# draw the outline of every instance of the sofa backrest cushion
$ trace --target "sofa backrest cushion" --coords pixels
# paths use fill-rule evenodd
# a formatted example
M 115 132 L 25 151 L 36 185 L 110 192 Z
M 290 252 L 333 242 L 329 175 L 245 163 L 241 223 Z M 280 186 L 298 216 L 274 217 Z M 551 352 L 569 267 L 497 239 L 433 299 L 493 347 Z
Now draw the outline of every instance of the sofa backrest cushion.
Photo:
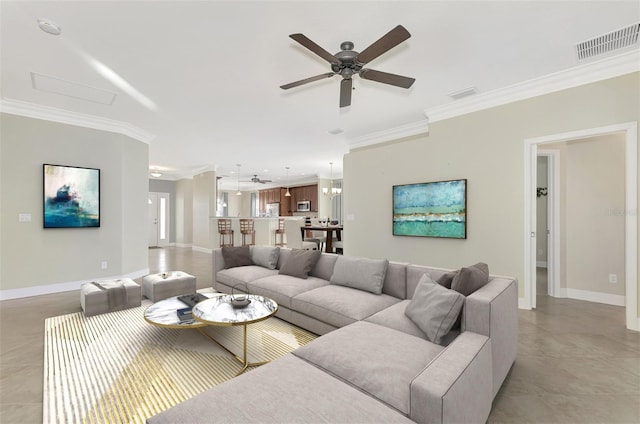
M 382 289 L 382 293 L 401 299 L 406 299 L 406 271 L 407 263 L 402 263 L 389 261 Z
M 339 256 L 335 264 L 332 276 L 330 280 L 331 284 L 339 285 L 370 292 L 377 294 L 381 294 L 383 285 L 385 278 L 388 265 L 388 260 L 384 259 L 373 259 L 343 256 Z
M 460 313 L 465 300 L 463 295 L 453 290 L 448 289 L 436 283 L 427 274 L 423 274 L 412 298 L 405 310 L 405 315 L 411 319 L 426 335 L 430 341 L 440 344 L 443 337 L 448 334 L 456 321 Z
M 315 266 L 311 271 L 309 275 L 323 279 L 329 281 L 333 273 L 334 267 L 339 255 L 334 254 L 326 253 L 328 254 L 322 253 Z
M 251 258 L 254 264 L 270 269 L 276 269 L 278 263 L 280 248 L 276 246 L 260 246 L 256 245 L 251 247 Z
M 437 281 L 445 274 L 452 270 L 449 269 L 430 267 L 419 265 L 411 264 L 407 266 L 406 273 L 407 271 L 406 280 L 406 298 L 411 299 L 422 276 L 422 275 L 426 274 L 430 276 L 432 280 Z
M 289 253 L 288 257 L 281 267 L 278 273 L 305 279 L 307 278 L 309 273 L 315 266 L 322 252 L 316 250 L 294 249 Z
M 231 247 L 222 247 L 222 255 L 224 259 L 225 269 L 243 266 L 252 265 L 254 264 L 251 257 L 250 248 L 247 244 L 247 246 Z

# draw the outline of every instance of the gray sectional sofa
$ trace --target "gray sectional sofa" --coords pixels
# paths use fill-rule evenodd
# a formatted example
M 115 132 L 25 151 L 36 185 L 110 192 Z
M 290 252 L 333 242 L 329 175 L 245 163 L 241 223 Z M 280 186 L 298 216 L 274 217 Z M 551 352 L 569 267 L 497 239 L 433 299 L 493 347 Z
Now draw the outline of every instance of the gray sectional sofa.
M 149 423 L 197 422 L 350 423 L 390 422 L 447 423 L 478 423 L 486 421 L 493 401 L 516 357 L 517 335 L 517 280 L 508 277 L 490 276 L 486 284 L 464 298 L 459 329 L 450 331 L 436 343 L 405 312 L 417 288 L 427 287 L 425 281 L 445 280 L 452 270 L 385 261 L 382 273 L 379 261 L 322 253 L 305 278 L 280 273 L 289 271 L 298 251 L 282 248 L 275 255 L 272 247 L 251 247 L 251 256 L 257 264 L 228 268 L 220 248 L 214 251 L 214 289 L 228 293 L 246 287 L 251 293 L 270 297 L 279 304 L 278 317 L 322 336 L 282 358 L 228 381 L 149 419 Z

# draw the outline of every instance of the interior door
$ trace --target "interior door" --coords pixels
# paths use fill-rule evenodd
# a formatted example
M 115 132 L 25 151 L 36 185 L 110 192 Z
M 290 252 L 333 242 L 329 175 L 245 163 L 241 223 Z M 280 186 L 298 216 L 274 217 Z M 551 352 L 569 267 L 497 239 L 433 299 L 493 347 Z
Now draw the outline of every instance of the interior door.
M 170 193 L 161 193 L 149 192 L 149 218 L 148 222 L 149 228 L 149 247 L 161 247 L 168 246 L 170 242 Z

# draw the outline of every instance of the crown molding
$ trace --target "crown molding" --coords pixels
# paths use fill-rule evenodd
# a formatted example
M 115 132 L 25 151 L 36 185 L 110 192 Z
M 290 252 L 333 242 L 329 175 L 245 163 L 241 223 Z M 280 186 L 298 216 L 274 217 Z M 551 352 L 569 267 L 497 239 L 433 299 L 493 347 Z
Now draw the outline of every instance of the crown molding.
M 396 127 L 375 132 L 354 138 L 347 142 L 350 148 L 353 149 L 386 142 L 420 134 L 428 134 L 429 130 L 429 119 L 425 119 L 420 121 Z
M 0 112 L 55 122 L 100 130 L 122 134 L 142 142 L 148 144 L 155 138 L 155 135 L 128 123 L 90 115 L 65 110 L 6 98 L 0 99 Z
M 434 122 L 522 100 L 571 88 L 631 73 L 640 71 L 640 49 L 635 49 L 628 52 L 537 78 L 485 93 L 469 97 L 444 105 L 431 108 L 424 111 L 430 122 Z

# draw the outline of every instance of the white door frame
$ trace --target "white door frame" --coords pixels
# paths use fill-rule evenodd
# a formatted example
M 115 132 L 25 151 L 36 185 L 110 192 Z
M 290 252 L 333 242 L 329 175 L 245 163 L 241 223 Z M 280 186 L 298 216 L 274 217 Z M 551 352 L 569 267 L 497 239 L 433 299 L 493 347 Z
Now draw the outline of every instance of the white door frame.
M 549 296 L 556 297 L 560 297 L 560 271 L 561 267 L 560 254 L 560 173 L 560 152 L 557 150 L 546 150 L 538 149 L 537 156 L 543 156 L 547 158 L 547 174 L 548 184 L 547 207 L 547 228 L 548 232 L 547 253 L 547 273 L 548 281 L 547 292 Z
M 525 297 L 519 301 L 519 307 L 526 309 L 535 308 L 536 289 L 535 226 L 536 222 L 535 203 L 536 184 L 538 145 L 604 135 L 621 132 L 625 133 L 625 290 L 626 328 L 640 332 L 640 320 L 638 316 L 638 282 L 637 278 L 638 254 L 638 227 L 637 223 L 638 203 L 638 152 L 637 121 L 620 124 L 562 133 L 528 139 L 523 140 L 525 144 L 524 155 L 524 251 L 524 289 Z

